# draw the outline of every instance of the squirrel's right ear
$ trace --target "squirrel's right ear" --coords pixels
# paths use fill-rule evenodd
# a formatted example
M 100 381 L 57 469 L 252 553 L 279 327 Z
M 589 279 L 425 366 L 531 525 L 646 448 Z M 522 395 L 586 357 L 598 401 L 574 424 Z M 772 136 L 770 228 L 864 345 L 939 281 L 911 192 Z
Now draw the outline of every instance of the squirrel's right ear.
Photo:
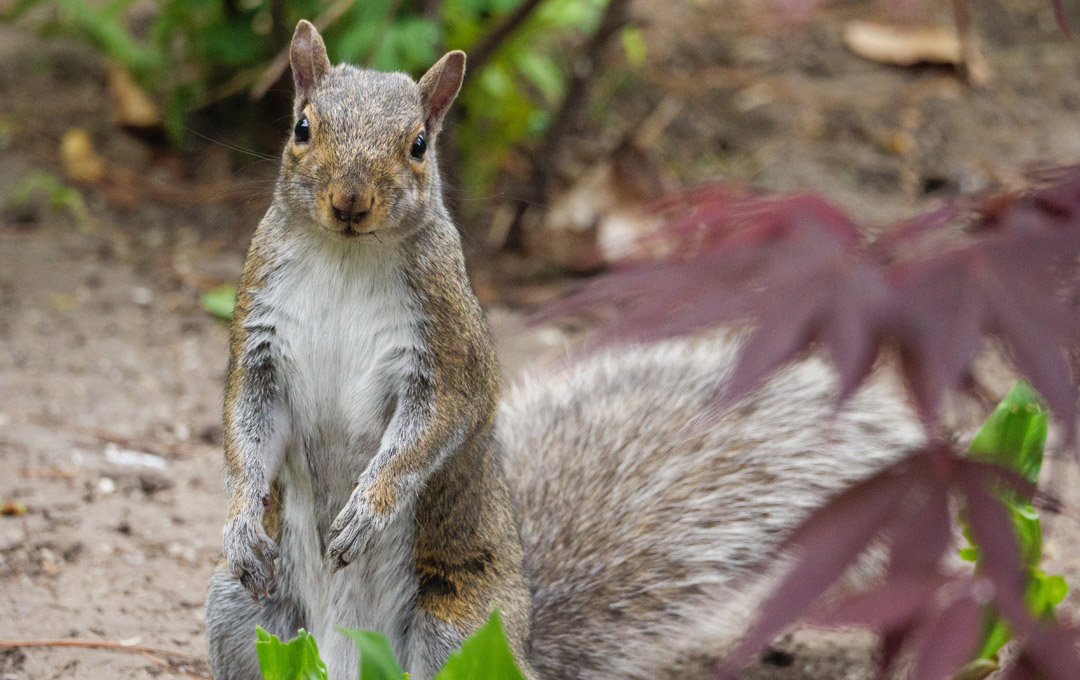
M 290 49 L 290 60 L 296 86 L 298 106 L 303 106 L 299 103 L 310 99 L 319 80 L 331 69 L 325 45 L 315 26 L 306 20 L 301 20 L 295 30 Z
M 418 84 L 423 100 L 425 123 L 428 135 L 432 137 L 437 134 L 446 112 L 458 93 L 464 78 L 466 57 L 464 52 L 456 50 L 444 55 L 420 80 Z

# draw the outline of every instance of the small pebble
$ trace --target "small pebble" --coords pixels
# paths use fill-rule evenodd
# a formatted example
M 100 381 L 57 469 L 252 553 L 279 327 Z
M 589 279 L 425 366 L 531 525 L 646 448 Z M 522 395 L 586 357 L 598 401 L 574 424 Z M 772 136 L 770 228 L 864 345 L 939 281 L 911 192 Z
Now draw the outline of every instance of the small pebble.
M 116 490 L 116 485 L 115 481 L 108 477 L 103 477 L 98 481 L 97 488 L 97 492 L 102 495 L 108 495 L 114 493 Z

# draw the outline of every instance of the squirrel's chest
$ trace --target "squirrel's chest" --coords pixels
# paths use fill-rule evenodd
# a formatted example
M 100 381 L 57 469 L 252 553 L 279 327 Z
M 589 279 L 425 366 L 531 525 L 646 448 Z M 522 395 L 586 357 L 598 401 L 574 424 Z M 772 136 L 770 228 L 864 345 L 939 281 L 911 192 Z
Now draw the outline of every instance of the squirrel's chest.
M 284 273 L 267 292 L 265 303 L 272 312 L 281 363 L 281 370 L 294 438 L 302 439 L 306 449 L 377 446 L 405 380 L 416 368 L 420 311 L 404 282 L 387 263 L 362 261 L 302 262 Z

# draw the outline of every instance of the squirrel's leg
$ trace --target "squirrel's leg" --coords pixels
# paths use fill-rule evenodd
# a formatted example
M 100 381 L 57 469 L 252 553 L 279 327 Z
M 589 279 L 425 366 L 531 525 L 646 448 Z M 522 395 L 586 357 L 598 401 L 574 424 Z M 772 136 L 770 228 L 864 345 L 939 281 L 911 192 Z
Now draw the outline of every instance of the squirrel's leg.
M 261 680 L 255 645 L 255 628 L 257 624 L 284 641 L 295 636 L 298 629 L 305 626 L 300 610 L 291 604 L 281 591 L 255 602 L 225 564 L 220 562 L 213 573 L 206 603 L 206 622 L 213 678 L 220 680 Z
M 432 473 L 452 450 L 459 446 L 473 426 L 467 414 L 438 403 L 440 396 L 429 380 L 417 379 L 403 387 L 398 404 L 380 444 L 380 449 L 356 483 L 356 488 L 332 524 L 328 533 L 325 558 L 335 572 L 352 562 L 369 547 L 376 533 L 384 528 L 397 513 L 416 497 Z
M 424 671 L 438 669 L 453 649 L 488 621 L 493 611 L 498 610 L 509 645 L 526 677 L 534 677 L 527 666 L 530 636 L 531 599 L 522 564 L 523 556 L 511 499 L 499 461 L 497 445 L 492 432 L 486 431 L 472 438 L 431 477 L 414 507 L 415 572 L 417 580 L 416 608 L 406 644 L 410 666 Z
M 280 362 L 275 349 L 275 332 L 272 326 L 247 322 L 252 316 L 246 312 L 234 325 L 228 387 L 225 408 L 225 451 L 226 485 L 231 497 L 228 519 L 223 532 L 223 552 L 231 571 L 254 598 L 267 594 L 274 579 L 274 561 L 278 554 L 277 545 L 264 530 L 264 516 L 274 502 L 271 486 L 284 457 L 289 428 L 278 366 Z
M 438 618 L 430 612 L 420 609 L 417 614 L 410 629 L 408 671 L 410 679 L 421 680 L 430 679 L 437 673 L 451 653 L 457 649 L 468 636 L 468 631 Z
M 441 668 L 451 653 L 457 650 L 473 631 L 453 624 L 440 618 L 431 612 L 420 609 L 410 629 L 408 669 L 410 680 L 427 680 L 433 677 Z M 520 655 L 514 654 L 519 669 L 527 680 L 534 680 L 538 677 L 527 660 Z

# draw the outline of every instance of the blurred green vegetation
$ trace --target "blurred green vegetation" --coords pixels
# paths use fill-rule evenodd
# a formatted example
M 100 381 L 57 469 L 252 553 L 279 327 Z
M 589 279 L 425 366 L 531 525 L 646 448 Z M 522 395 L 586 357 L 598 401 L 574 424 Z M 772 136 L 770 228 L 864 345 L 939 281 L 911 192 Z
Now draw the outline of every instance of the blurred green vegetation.
M 248 102 L 245 92 L 264 90 L 286 74 L 284 55 L 296 21 L 305 17 L 321 27 L 332 61 L 346 61 L 385 70 L 403 70 L 417 77 L 447 49 L 472 49 L 488 40 L 495 29 L 521 6 L 524 0 L 375 0 L 323 2 L 312 0 L 162 0 L 150 5 L 129 0 L 17 0 L 1 17 L 8 22 L 26 16 L 45 32 L 84 40 L 131 74 L 142 87 L 162 104 L 165 130 L 174 145 L 185 141 L 191 113 L 227 98 Z M 464 160 L 459 179 L 472 193 L 488 192 L 500 168 L 514 149 L 528 150 L 544 134 L 569 82 L 571 48 L 595 29 L 607 0 L 541 0 L 471 74 L 461 95 L 453 137 Z M 645 47 L 638 32 L 623 36 L 628 63 L 641 63 Z M 243 107 L 229 107 L 239 116 Z
M 25 206 L 37 195 L 43 196 L 48 209 L 53 212 L 66 213 L 72 218 L 79 229 L 85 231 L 91 230 L 92 221 L 85 202 L 77 189 L 64 183 L 61 179 L 52 173 L 42 170 L 33 170 L 23 177 L 17 184 L 8 201 L 8 205 L 19 208 Z
M 976 434 L 969 447 L 969 455 L 976 459 L 1004 466 L 1015 471 L 1032 484 L 1037 484 L 1043 461 L 1043 451 L 1048 429 L 1049 410 L 1044 400 L 1026 381 L 1021 380 L 1014 386 Z M 1040 519 L 1031 499 L 1011 489 L 1002 488 L 996 493 L 1008 511 L 1019 544 L 1022 564 L 1027 578 L 1025 598 L 1032 613 L 1038 617 L 1053 619 L 1055 607 L 1066 597 L 1069 588 L 1061 575 L 1050 575 L 1039 569 L 1042 558 L 1043 546 Z M 976 658 L 997 661 L 998 652 L 1014 636 L 1009 626 L 996 612 L 989 611 L 984 614 L 982 639 Z M 969 544 L 959 552 L 962 558 L 981 566 L 982 556 L 965 519 L 962 518 L 962 530 Z

